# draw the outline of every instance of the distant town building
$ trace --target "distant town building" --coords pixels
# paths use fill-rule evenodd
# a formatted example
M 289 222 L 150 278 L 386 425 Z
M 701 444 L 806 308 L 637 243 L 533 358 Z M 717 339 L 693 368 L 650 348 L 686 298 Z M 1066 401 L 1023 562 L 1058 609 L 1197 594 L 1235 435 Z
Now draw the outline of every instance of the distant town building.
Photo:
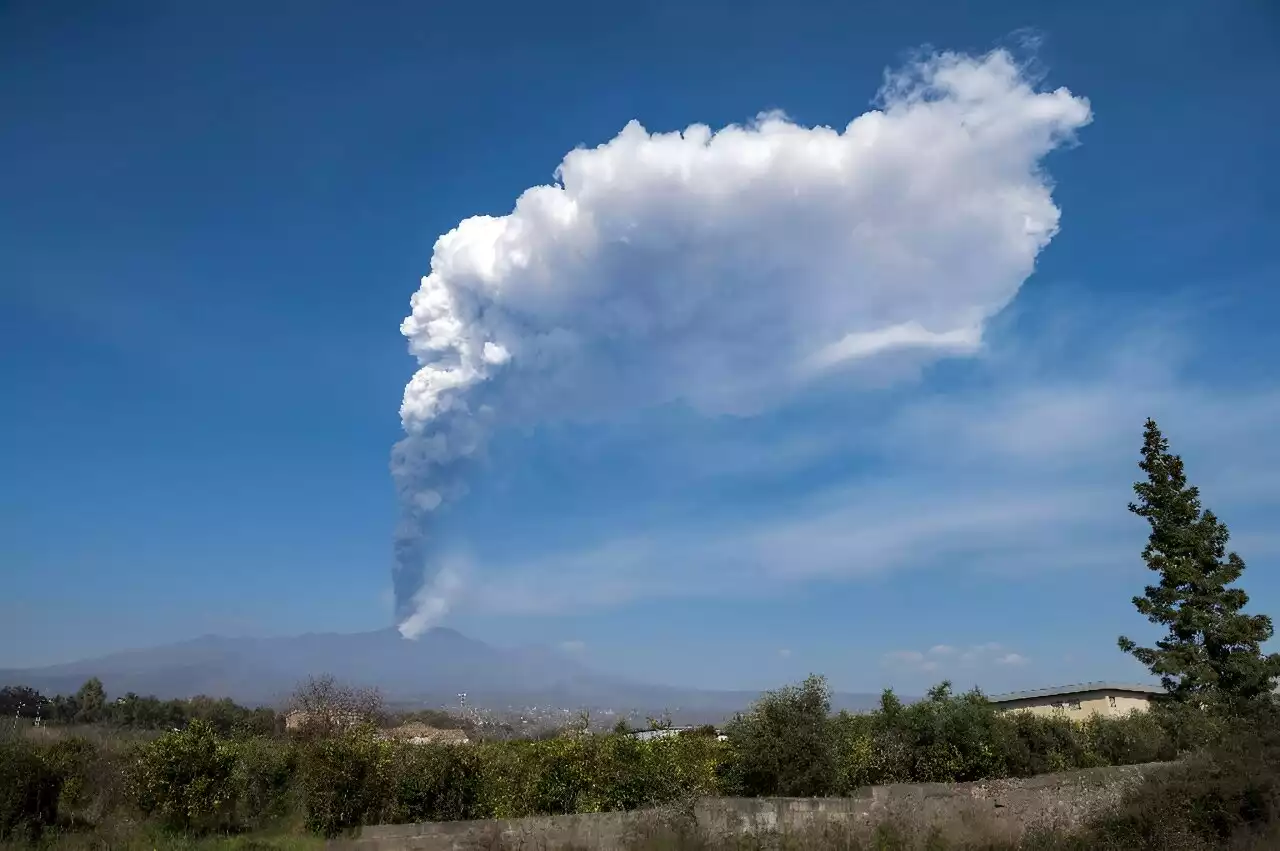
M 336 727 L 350 727 L 359 724 L 365 719 L 357 713 L 344 713 L 335 711 L 327 712 L 310 712 L 303 710 L 292 710 L 285 714 L 285 725 L 287 730 L 298 730 L 310 724 L 325 724 Z
M 1010 693 L 989 697 L 999 711 L 1026 711 L 1041 715 L 1062 714 L 1069 718 L 1084 719 L 1092 715 L 1123 716 L 1136 711 L 1145 712 L 1154 698 L 1165 693 L 1163 689 L 1155 686 L 1098 682 Z
M 660 739 L 679 735 L 684 733 L 702 729 L 698 727 L 688 726 L 675 726 L 666 728 L 652 729 L 632 732 L 627 735 L 641 741 L 646 741 Z M 719 741 L 727 741 L 727 736 L 717 732 L 714 737 Z
M 409 722 L 398 727 L 383 732 L 382 737 L 414 744 L 470 744 L 470 739 L 464 731 L 455 729 L 441 729 L 419 722 Z
M 691 727 L 667 727 L 669 728 L 652 729 L 632 732 L 628 735 L 640 741 L 647 741 L 676 736 L 683 732 L 694 729 Z

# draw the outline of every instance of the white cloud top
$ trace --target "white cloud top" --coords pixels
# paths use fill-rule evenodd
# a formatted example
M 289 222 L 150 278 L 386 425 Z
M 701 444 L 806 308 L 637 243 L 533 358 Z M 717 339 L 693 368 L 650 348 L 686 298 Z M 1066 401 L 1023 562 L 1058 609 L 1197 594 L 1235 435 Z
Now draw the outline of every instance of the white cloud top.
M 606 416 L 615 411 L 679 400 L 706 412 L 752 413 L 779 404 L 806 382 L 835 375 L 896 375 L 906 356 L 912 364 L 978 349 L 986 321 L 1013 300 L 1060 221 L 1040 160 L 1091 119 L 1089 103 L 1065 90 L 1038 92 L 1007 53 L 978 58 L 943 53 L 890 77 L 881 93 L 882 108 L 862 114 L 842 129 L 799 126 L 780 114 L 763 114 L 752 125 L 652 134 L 634 120 L 603 146 L 569 152 L 556 171 L 557 184 L 526 189 L 508 215 L 471 217 L 440 238 L 402 330 L 421 366 L 406 388 L 400 416 L 408 436 L 396 449 L 392 465 L 406 510 L 398 543 L 397 594 L 402 620 L 424 602 L 421 536 L 429 514 L 463 487 L 457 462 L 474 454 L 495 422 Z

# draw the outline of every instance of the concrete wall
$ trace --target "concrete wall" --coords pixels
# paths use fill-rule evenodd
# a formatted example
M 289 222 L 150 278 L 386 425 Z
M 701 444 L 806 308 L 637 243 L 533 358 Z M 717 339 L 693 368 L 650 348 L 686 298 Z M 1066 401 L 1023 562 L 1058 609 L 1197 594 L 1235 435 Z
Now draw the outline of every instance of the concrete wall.
M 1052 828 L 1071 829 L 1119 803 L 1122 796 L 1154 771 L 1168 767 L 1164 763 L 1077 771 L 1029 778 L 954 784 L 906 784 L 868 788 L 851 798 L 783 799 L 702 799 L 695 809 L 698 828 L 716 836 L 774 831 L 791 832 L 840 826 L 855 834 L 864 834 L 886 819 L 923 832 L 934 826 L 943 827 L 956 839 L 960 834 L 972 840 L 1017 838 L 1029 829 Z
M 772 798 L 704 798 L 695 803 L 691 813 L 648 811 L 543 817 L 509 820 L 436 823 L 367 827 L 355 839 L 335 840 L 329 847 L 349 851 L 451 851 L 490 849 L 506 851 L 546 851 L 563 848 L 622 851 L 635 836 L 685 828 L 716 837 L 771 832 L 792 834 L 809 830 L 836 830 L 853 835 L 864 834 L 887 818 L 920 830 L 945 825 L 948 834 L 976 839 L 1015 838 L 1030 828 L 1071 828 L 1117 804 L 1124 793 L 1164 764 L 1086 770 L 1031 778 L 956 784 L 909 784 L 866 788 L 855 797 L 804 799 Z
M 1146 711 L 1150 705 L 1150 696 L 1135 693 L 1096 691 L 1079 692 L 1081 693 L 1030 698 L 998 704 L 1001 711 L 1026 711 L 1041 715 L 1051 715 L 1060 714 L 1069 718 L 1082 720 L 1093 714 L 1108 716 L 1123 716 L 1135 711 Z

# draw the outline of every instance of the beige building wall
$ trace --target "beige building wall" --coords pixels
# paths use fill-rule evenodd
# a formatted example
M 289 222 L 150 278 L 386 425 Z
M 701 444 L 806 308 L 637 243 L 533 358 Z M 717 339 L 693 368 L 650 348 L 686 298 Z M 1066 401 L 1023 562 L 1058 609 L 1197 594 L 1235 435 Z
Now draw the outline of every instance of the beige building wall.
M 324 720 L 324 714 L 318 713 L 312 713 L 302 710 L 293 710 L 285 714 L 285 725 L 287 730 L 297 730 L 309 722 Z M 363 721 L 359 715 L 349 713 L 344 715 L 336 712 L 329 714 L 329 722 L 337 726 L 353 726 Z
M 1130 693 L 1094 691 L 1029 698 L 1000 703 L 997 707 L 1002 711 L 1026 711 L 1039 715 L 1060 715 L 1070 718 L 1082 720 L 1094 714 L 1105 716 L 1124 716 L 1135 711 L 1144 712 L 1149 708 L 1150 700 L 1148 695 Z

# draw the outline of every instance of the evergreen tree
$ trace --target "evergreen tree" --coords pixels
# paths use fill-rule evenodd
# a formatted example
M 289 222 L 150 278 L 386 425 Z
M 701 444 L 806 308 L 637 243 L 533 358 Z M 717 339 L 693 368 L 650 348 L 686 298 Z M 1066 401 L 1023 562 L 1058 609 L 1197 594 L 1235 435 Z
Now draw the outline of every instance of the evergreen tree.
M 1129 510 L 1147 520 L 1152 529 L 1142 557 L 1160 580 L 1132 601 L 1139 612 L 1169 631 L 1154 647 L 1139 647 L 1128 637 L 1120 637 L 1118 645 L 1160 676 L 1165 689 L 1176 699 L 1201 703 L 1248 701 L 1271 693 L 1280 671 L 1280 654 L 1263 654 L 1260 645 L 1274 635 L 1270 617 L 1242 613 L 1249 597 L 1242 589 L 1230 587 L 1242 574 L 1246 565 L 1235 552 L 1227 553 L 1228 529 L 1210 510 L 1202 510 L 1197 487 L 1188 486 L 1181 458 L 1169 452 L 1168 441 L 1150 418 L 1146 423 L 1140 468 L 1148 478 L 1133 485 L 1139 501 L 1129 504 Z
M 82 723 L 94 723 L 102 720 L 105 713 L 106 696 L 102 682 L 96 677 L 92 677 L 81 686 L 75 697 L 77 709 L 76 714 L 76 720 Z

